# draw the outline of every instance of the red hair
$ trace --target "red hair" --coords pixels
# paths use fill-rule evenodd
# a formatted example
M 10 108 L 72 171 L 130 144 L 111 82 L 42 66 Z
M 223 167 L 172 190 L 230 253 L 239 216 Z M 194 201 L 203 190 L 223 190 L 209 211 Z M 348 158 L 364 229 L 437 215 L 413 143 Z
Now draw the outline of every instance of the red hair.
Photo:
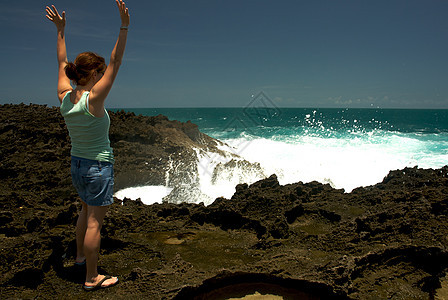
M 65 72 L 67 77 L 71 80 L 77 85 L 81 85 L 82 86 L 87 84 L 93 75 L 93 71 L 104 72 L 106 68 L 105 59 L 97 54 L 92 52 L 84 52 L 79 54 L 76 58 L 74 62 L 69 62 L 65 68 Z

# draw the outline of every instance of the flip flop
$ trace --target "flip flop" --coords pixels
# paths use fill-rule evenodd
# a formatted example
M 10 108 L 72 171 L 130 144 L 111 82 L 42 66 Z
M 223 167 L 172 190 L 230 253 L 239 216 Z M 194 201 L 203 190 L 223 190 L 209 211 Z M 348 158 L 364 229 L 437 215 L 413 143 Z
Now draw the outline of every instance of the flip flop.
M 111 287 L 117 284 L 118 282 L 118 277 L 117 280 L 115 283 L 105 286 L 102 286 L 103 283 L 107 280 L 112 278 L 111 276 L 107 275 L 102 279 L 102 280 L 95 285 L 93 286 L 86 286 L 84 283 L 83 288 L 84 290 L 89 291 L 97 290 L 98 289 Z

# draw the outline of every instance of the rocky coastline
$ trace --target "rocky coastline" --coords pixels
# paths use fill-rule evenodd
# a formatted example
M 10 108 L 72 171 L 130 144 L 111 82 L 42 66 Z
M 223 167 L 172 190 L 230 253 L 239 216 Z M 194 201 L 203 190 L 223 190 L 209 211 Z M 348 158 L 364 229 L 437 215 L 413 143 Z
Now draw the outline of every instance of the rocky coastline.
M 110 112 L 111 122 L 110 138 L 116 157 L 115 171 L 116 189 L 140 185 L 171 185 L 176 191 L 163 204 L 145 205 L 140 200 L 116 199 L 105 219 L 99 265 L 102 271 L 120 277 L 120 284 L 113 288 L 89 293 L 82 290 L 83 270 L 73 265 L 75 251 L 74 228 L 80 203 L 70 179 L 70 148 L 68 132 L 58 109 L 39 105 L 7 105 L 0 105 L 0 266 L 1 270 L 0 299 L 32 298 L 127 299 L 219 299 L 238 298 L 255 293 L 278 295 L 286 299 L 400 299 L 447 299 L 448 281 L 445 276 L 448 268 L 448 166 L 434 170 L 415 167 L 392 171 L 379 184 L 355 189 L 350 193 L 316 182 L 280 185 L 275 174 L 252 184 L 238 184 L 231 199 L 218 198 L 210 205 L 187 203 L 189 199 L 182 199 L 182 188 L 196 189 L 197 151 L 231 157 L 219 149 L 220 142 L 200 132 L 195 124 L 168 120 L 166 116 L 146 117 L 123 112 Z M 241 166 L 257 169 L 256 165 L 232 159 L 218 168 Z

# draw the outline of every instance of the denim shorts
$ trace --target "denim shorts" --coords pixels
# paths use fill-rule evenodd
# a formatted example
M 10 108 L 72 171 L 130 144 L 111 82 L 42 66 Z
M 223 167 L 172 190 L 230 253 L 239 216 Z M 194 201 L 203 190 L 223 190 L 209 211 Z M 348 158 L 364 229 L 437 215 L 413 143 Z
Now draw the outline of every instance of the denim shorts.
M 109 162 L 104 162 L 71 156 L 71 172 L 73 184 L 83 202 L 91 206 L 106 206 L 113 203 L 113 195 L 114 175 L 113 164 Z

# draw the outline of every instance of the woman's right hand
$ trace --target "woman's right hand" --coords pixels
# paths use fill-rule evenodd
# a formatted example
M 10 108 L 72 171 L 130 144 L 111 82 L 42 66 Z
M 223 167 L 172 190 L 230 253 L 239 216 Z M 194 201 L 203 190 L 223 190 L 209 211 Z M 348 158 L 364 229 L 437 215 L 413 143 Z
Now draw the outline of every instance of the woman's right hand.
M 121 26 L 127 27 L 128 26 L 129 26 L 130 21 L 130 17 L 128 8 L 126 8 L 126 6 L 123 0 L 116 0 L 116 1 L 119 11 L 121 19 Z
M 46 6 L 46 10 L 47 14 L 46 17 L 51 21 L 54 23 L 58 30 L 62 30 L 65 28 L 66 20 L 65 15 L 65 11 L 62 12 L 62 16 L 60 15 L 59 14 L 55 6 L 53 4 L 52 6 L 53 9 L 49 8 L 51 7 Z

